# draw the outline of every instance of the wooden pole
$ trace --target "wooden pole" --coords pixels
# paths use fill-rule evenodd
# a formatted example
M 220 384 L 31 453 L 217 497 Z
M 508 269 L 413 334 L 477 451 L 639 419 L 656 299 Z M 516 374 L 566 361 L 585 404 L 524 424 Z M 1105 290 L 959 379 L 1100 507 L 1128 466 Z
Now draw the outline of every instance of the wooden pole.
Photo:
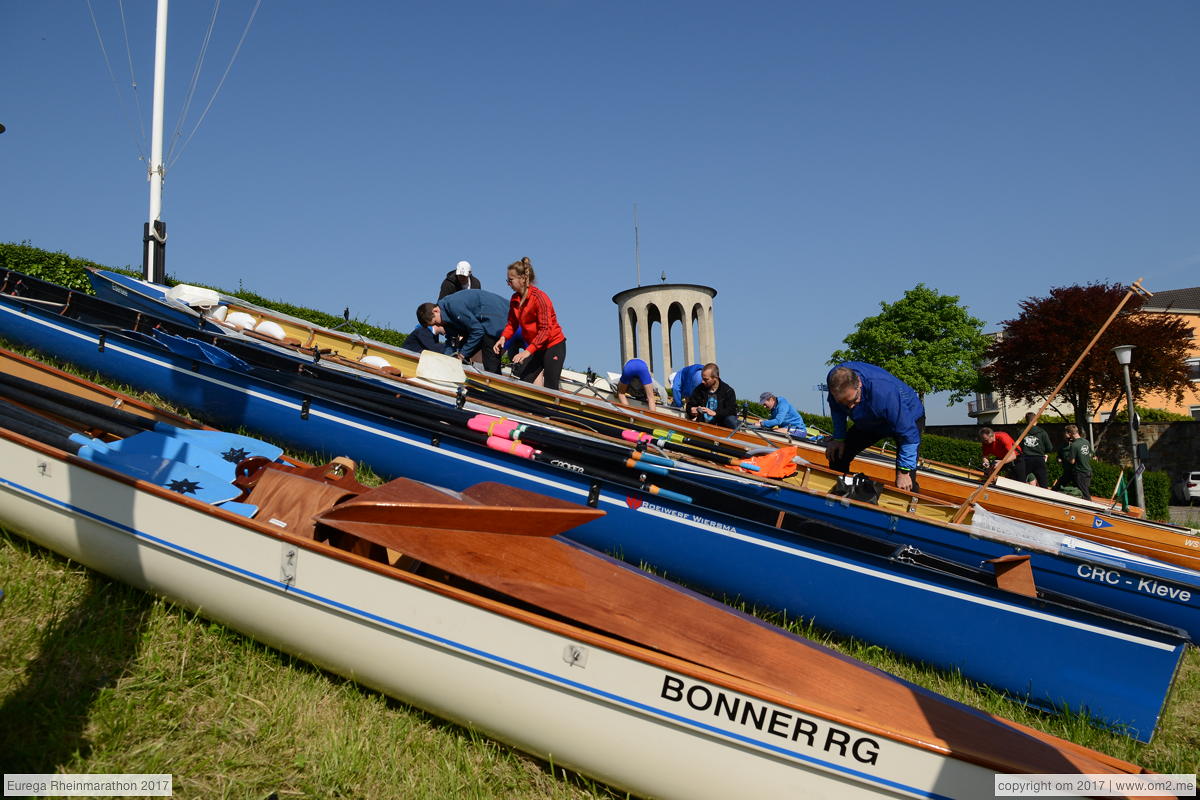
M 1052 402 L 1115 318 L 1134 294 L 1139 294 L 1145 297 L 1154 296 L 1140 285 L 1143 278 L 1139 278 L 1131 284 L 1123 298 L 1078 357 L 1075 362 L 1048 396 L 1043 404 L 1014 441 L 1019 444 Z M 988 472 L 980 486 L 971 493 L 957 509 L 951 521 L 957 523 L 962 521 L 977 498 L 992 482 L 998 475 L 1002 465 L 998 464 Z

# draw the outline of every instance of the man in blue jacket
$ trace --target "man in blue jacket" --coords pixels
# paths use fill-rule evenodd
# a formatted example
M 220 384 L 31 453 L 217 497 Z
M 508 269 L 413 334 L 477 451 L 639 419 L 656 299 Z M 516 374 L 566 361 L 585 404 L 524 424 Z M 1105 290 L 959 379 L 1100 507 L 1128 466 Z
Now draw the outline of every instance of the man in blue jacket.
M 771 392 L 762 392 L 759 402 L 771 413 L 770 417 L 762 420 L 757 424 L 763 428 L 779 428 L 790 435 L 801 438 L 805 438 L 807 434 L 806 425 L 801 415 L 794 408 L 786 398 L 780 397 Z
M 896 439 L 898 446 L 896 465 L 896 486 L 902 490 L 919 491 L 915 473 L 921 436 L 925 425 L 925 411 L 917 392 L 885 369 L 863 362 L 848 361 L 834 367 L 827 375 L 828 396 L 833 428 L 833 438 L 826 446 L 826 456 L 832 469 L 847 473 L 853 458 L 882 438 L 890 436 Z M 855 423 L 847 429 L 847 418 Z
M 682 408 L 685 402 L 702 382 L 701 373 L 704 365 L 698 363 L 683 367 L 675 373 L 672 379 L 672 395 L 671 404 L 676 407 Z
M 465 289 L 445 296 L 438 303 L 434 310 L 432 323 L 444 327 L 448 339 L 453 336 L 462 337 L 455 355 L 468 362 L 478 351 L 482 355 L 484 370 L 500 374 L 500 355 L 493 352 L 493 347 L 507 323 L 510 302 L 494 293 L 480 289 Z

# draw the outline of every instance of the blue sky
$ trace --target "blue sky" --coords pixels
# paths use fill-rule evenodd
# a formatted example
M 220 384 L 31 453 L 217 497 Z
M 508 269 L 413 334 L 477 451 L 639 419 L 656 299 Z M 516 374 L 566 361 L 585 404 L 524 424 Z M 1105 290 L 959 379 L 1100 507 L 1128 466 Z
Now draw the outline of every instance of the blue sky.
M 1200 286 L 1200 4 L 1193 2 L 587 2 L 556 0 L 424 3 L 264 1 L 225 84 L 191 142 L 169 164 L 164 201 L 171 275 L 260 294 L 409 330 L 416 304 L 434 297 L 441 277 L 460 259 L 470 260 L 487 288 L 504 294 L 504 265 L 529 255 L 568 335 L 567 363 L 574 368 L 619 369 L 615 293 L 635 285 L 633 206 L 639 207 L 641 278 L 716 287 L 717 352 L 723 376 L 743 398 L 770 389 L 815 412 L 828 356 L 857 323 L 920 282 L 959 298 L 991 330 L 1019 313 L 1018 302 L 1059 285 L 1143 278 L 1150 291 Z M 21 241 L 115 266 L 138 265 L 148 199 L 145 169 L 152 85 L 154 1 L 124 0 L 128 53 L 118 2 L 90 0 L 123 98 L 112 85 L 85 0 L 0 1 L 0 213 L 0 241 Z M 212 3 L 177 1 L 171 6 L 166 119 L 173 133 L 212 14 Z M 255 0 L 223 0 L 182 134 L 191 133 L 242 34 Z M 966 421 L 965 410 L 928 399 L 930 423 Z

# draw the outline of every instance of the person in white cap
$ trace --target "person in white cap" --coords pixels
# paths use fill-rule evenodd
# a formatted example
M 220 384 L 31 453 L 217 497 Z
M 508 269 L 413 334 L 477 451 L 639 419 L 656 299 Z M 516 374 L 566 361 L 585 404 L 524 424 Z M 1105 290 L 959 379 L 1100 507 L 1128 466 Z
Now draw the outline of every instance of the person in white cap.
M 481 282 L 472 273 L 471 263 L 464 260 L 458 262 L 455 268 L 447 273 L 441 285 L 438 297 L 439 300 L 462 289 L 481 289 Z

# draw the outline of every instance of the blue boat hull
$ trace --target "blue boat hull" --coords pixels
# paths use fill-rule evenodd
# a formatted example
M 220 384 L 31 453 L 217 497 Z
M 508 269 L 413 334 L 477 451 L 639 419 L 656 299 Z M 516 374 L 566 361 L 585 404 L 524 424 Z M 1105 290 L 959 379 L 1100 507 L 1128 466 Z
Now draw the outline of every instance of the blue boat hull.
M 743 484 L 740 491 L 760 501 L 850 530 L 912 546 L 962 565 L 978 565 L 990 559 L 1012 554 L 1029 555 L 1038 587 L 1175 626 L 1186 631 L 1193 641 L 1200 641 L 1200 573 L 1128 554 L 1129 558 L 1099 556 L 1089 553 L 1074 554 L 1067 548 L 1055 553 L 1021 547 L 907 516 L 894 514 L 875 507 L 842 502 L 828 496 L 764 484 Z M 720 487 L 719 479 L 699 477 L 699 481 Z
M 1141 560 L 1102 559 L 1091 553 L 1072 557 L 1069 552 L 1051 553 L 1014 546 L 922 520 L 840 502 L 787 487 L 763 484 L 742 486 L 738 489 L 758 500 L 787 509 L 822 522 L 895 542 L 898 546 L 908 544 L 957 563 L 973 567 L 993 558 L 1016 553 L 1030 555 L 1038 587 L 1181 628 L 1195 641 L 1200 642 L 1200 573 L 1164 564 L 1159 570 Z M 130 305 L 141 311 L 195 324 L 195 319 L 164 302 L 165 289 L 116 273 L 104 271 L 89 274 L 93 287 L 102 298 Z M 723 477 L 715 477 L 706 482 L 717 488 L 726 487 Z
M 571 532 L 571 537 L 630 561 L 651 563 L 675 579 L 749 603 L 815 619 L 824 626 L 981 681 L 1040 706 L 1086 710 L 1101 721 L 1146 741 L 1152 734 L 1185 644 L 1172 632 L 1103 617 L 1004 592 L 951 576 L 804 538 L 683 503 L 589 479 L 565 469 L 504 455 L 456 438 L 453 431 L 412 426 L 344 405 L 286 390 L 272 381 L 166 353 L 143 341 L 99 332 L 88 326 L 6 297 L 0 304 L 0 335 L 157 394 L 227 427 L 241 426 L 308 451 L 328 455 L 349 455 L 369 463 L 381 475 L 411 477 L 459 490 L 483 480 L 496 480 L 576 502 L 592 502 L 608 514 Z

